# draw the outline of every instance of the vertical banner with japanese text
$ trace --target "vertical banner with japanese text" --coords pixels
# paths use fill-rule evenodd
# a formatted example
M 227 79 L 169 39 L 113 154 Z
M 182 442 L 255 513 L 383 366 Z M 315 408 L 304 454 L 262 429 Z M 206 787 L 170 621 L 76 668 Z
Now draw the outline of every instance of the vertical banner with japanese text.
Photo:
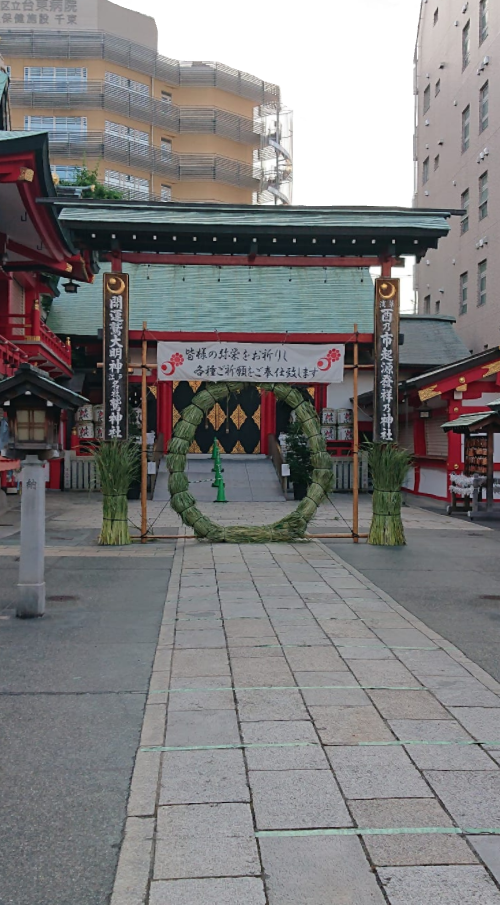
M 398 392 L 399 345 L 400 295 L 400 279 L 379 278 L 375 282 L 375 364 L 374 387 L 374 441 L 398 442 Z
M 128 435 L 128 319 L 129 297 L 129 276 L 124 273 L 104 273 L 103 349 L 104 428 L 104 440 L 119 439 L 127 439 Z

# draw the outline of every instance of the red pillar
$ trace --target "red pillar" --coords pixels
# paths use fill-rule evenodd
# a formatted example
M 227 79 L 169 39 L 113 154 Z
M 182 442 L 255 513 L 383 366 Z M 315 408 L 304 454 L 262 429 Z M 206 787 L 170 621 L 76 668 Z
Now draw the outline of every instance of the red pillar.
M 273 392 L 261 391 L 261 443 L 260 441 L 261 454 L 269 455 L 269 448 L 268 435 L 276 433 L 276 400 Z
M 172 382 L 159 380 L 157 384 L 157 430 L 158 434 L 163 434 L 164 440 L 164 451 L 166 451 L 168 443 L 172 435 L 173 427 L 173 387 Z
M 448 435 L 447 485 L 449 489 L 450 483 L 450 474 L 453 472 L 458 473 L 463 470 L 462 451 L 462 436 L 449 430 Z M 448 420 L 452 421 L 459 417 L 463 413 L 462 400 L 449 400 L 448 409 Z M 451 503 L 451 493 L 448 488 L 447 500 Z

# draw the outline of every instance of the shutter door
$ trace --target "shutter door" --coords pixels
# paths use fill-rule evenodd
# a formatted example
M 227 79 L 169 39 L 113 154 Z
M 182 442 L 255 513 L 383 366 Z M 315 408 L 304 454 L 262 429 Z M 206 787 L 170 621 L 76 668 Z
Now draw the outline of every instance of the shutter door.
M 442 429 L 442 425 L 447 421 L 447 417 L 440 414 L 436 417 L 432 417 L 425 421 L 426 455 L 446 459 L 448 455 L 448 437 Z

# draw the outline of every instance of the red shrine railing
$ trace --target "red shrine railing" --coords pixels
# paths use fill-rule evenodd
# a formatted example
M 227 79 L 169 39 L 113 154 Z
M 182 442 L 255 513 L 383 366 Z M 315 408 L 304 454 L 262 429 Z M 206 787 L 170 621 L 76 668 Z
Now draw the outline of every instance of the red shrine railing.
M 35 305 L 29 315 L 19 314 L 0 315 L 0 332 L 12 343 L 24 346 L 38 346 L 41 352 L 50 353 L 51 358 L 55 357 L 66 369 L 71 369 L 71 347 L 69 341 L 65 343 L 56 336 L 41 319 L 39 306 Z M 32 349 L 27 349 L 28 354 L 24 358 L 30 358 L 32 354 Z
M 13 375 L 22 362 L 27 361 L 28 357 L 27 353 L 18 348 L 17 346 L 5 337 L 0 334 L 0 375 L 8 377 Z

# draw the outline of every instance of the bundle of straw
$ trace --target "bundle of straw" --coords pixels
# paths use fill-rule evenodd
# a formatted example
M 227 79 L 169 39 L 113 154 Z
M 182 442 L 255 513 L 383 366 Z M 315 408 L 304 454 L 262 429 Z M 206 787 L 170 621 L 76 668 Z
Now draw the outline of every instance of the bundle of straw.
M 117 439 L 103 442 L 95 448 L 95 460 L 100 479 L 103 498 L 103 521 L 98 543 L 102 545 L 125 545 L 131 543 L 128 525 L 128 507 L 127 494 L 132 481 L 138 476 L 140 468 L 140 447 L 134 440 L 124 441 Z
M 401 487 L 411 462 L 411 456 L 408 451 L 395 444 L 377 442 L 366 444 L 369 465 L 371 472 L 374 486 L 373 501 L 373 513 L 368 542 L 373 545 L 390 546 L 406 545 L 404 530 L 401 515 L 402 498 Z

